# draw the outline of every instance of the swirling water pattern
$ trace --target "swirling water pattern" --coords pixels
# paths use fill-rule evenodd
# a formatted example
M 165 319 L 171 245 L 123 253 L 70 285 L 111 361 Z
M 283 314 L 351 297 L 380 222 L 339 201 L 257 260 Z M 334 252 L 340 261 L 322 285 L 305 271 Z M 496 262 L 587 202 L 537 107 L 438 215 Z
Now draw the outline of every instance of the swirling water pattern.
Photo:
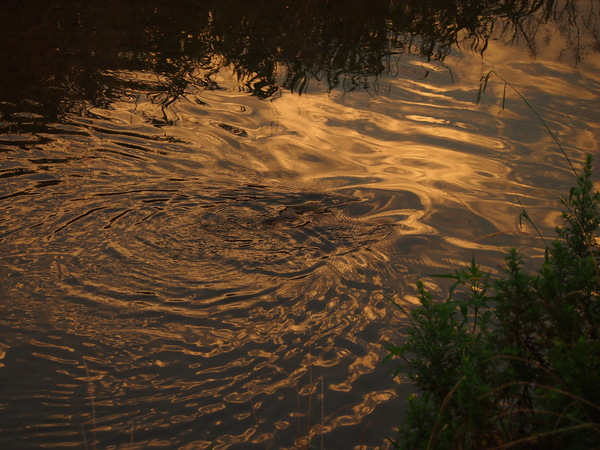
M 402 318 L 388 300 L 411 301 L 415 278 L 463 265 L 474 254 L 492 271 L 500 258 L 497 247 L 523 242 L 542 252 L 528 235 L 517 235 L 518 196 L 540 220 L 540 229 L 549 234 L 557 215 L 553 201 L 572 180 L 558 152 L 522 103 L 500 113 L 496 104 L 475 105 L 479 74 L 471 75 L 478 56 L 466 53 L 448 59 L 453 71 L 406 57 L 403 61 L 406 78 L 382 80 L 381 92 L 283 94 L 269 103 L 236 91 L 233 73 L 221 91 L 205 91 L 189 85 L 182 99 L 162 107 L 150 91 L 114 91 L 110 106 L 86 106 L 84 114 L 71 112 L 59 123 L 45 123 L 39 132 L 2 135 L 2 181 L 0 195 L 1 296 L 0 385 L 5 386 L 0 397 L 0 447 L 83 446 L 97 439 L 101 446 L 206 448 L 250 447 L 288 448 L 322 437 L 334 449 L 380 444 L 396 424 L 403 386 L 386 376 L 380 365 L 386 343 L 402 334 Z M 567 143 L 575 162 L 597 146 L 600 128 L 594 113 L 599 90 L 597 66 L 576 75 L 546 61 L 544 76 L 535 64 L 524 66 L 522 50 L 498 46 L 494 53 L 511 79 L 542 80 L 553 97 L 531 94 Z M 16 111 L 3 121 L 44 122 L 32 101 L 26 111 Z M 126 81 L 153 81 L 148 73 L 120 72 L 105 74 Z M 575 97 L 581 85 L 590 95 Z

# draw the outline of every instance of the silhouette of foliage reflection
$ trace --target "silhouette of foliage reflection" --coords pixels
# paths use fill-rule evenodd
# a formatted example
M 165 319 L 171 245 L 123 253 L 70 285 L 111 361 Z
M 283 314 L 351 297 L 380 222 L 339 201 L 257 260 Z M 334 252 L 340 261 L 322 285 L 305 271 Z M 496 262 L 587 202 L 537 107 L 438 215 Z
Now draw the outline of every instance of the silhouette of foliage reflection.
M 144 89 L 154 92 L 153 100 L 165 107 L 181 96 L 189 84 L 205 89 L 219 89 L 215 75 L 223 68 L 233 68 L 238 77 L 240 88 L 263 99 L 273 97 L 282 89 L 303 94 L 316 79 L 328 89 L 341 88 L 347 90 L 372 87 L 379 77 L 389 71 L 391 60 L 405 54 L 419 55 L 427 60 L 443 61 L 455 45 L 484 53 L 490 39 L 501 38 L 509 42 L 525 42 L 533 56 L 547 38 L 543 25 L 552 21 L 559 25 L 572 59 L 577 64 L 590 50 L 598 50 L 597 12 L 591 2 L 584 11 L 577 0 L 390 0 L 353 1 L 333 0 L 258 0 L 251 2 L 228 0 L 185 1 L 167 4 L 153 0 L 122 2 L 115 0 L 92 2 L 77 0 L 42 3 L 26 0 L 18 3 L 4 2 L 0 7 L 4 25 L 0 31 L 0 56 L 4 62 L 0 74 L 5 102 L 29 97 L 55 106 L 57 114 L 84 101 L 99 106 L 109 103 L 112 95 L 131 89 Z M 118 71 L 150 71 L 161 76 L 152 82 L 121 78 Z

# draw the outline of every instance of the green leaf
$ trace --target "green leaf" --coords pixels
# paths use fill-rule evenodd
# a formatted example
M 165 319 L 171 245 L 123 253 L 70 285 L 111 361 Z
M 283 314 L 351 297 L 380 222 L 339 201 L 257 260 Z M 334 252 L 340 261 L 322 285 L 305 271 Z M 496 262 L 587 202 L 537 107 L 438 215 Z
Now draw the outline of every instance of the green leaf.
M 462 315 L 465 319 L 467 318 L 468 308 L 466 304 L 464 303 L 463 302 L 460 306 L 461 313 Z

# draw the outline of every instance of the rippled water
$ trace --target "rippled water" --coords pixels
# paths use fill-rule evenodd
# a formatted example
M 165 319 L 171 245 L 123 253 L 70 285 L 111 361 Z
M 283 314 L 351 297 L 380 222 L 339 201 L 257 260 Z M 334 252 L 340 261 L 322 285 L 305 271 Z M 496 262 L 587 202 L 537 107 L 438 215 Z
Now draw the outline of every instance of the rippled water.
M 413 282 L 430 274 L 452 270 L 475 256 L 488 270 L 496 270 L 506 245 L 526 245 L 532 258 L 541 255 L 542 245 L 531 230 L 518 228 L 521 201 L 544 234 L 550 235 L 558 217 L 557 196 L 565 193 L 574 179 L 561 153 L 528 106 L 509 90 L 506 109 L 500 107 L 504 84 L 492 78 L 480 105 L 476 103 L 480 77 L 492 68 L 515 85 L 547 121 L 578 168 L 586 152 L 597 153 L 600 125 L 597 114 L 600 89 L 600 67 L 595 57 L 574 68 L 543 55 L 531 61 L 525 49 L 492 42 L 484 60 L 476 53 L 454 51 L 442 65 L 407 56 L 397 60 L 397 74 L 380 78 L 372 90 L 345 92 L 314 88 L 300 96 L 286 91 L 267 101 L 238 91 L 235 72 L 220 72 L 220 89 L 208 91 L 189 83 L 180 98 L 166 105 L 155 102 L 159 73 L 119 70 L 102 74 L 124 86 L 136 83 L 146 89 L 113 89 L 109 104 L 67 109 L 59 121 L 47 120 L 43 104 L 33 98 L 6 105 L 0 138 L 0 277 L 0 447 L 89 446 L 96 438 L 99 447 L 226 447 L 289 448 L 311 440 L 328 448 L 357 448 L 361 445 L 380 445 L 398 423 L 404 403 L 401 394 L 411 389 L 385 376 L 388 368 L 380 366 L 385 344 L 402 336 L 402 317 L 388 301 L 413 302 Z M 25 132 L 12 132 L 15 122 Z

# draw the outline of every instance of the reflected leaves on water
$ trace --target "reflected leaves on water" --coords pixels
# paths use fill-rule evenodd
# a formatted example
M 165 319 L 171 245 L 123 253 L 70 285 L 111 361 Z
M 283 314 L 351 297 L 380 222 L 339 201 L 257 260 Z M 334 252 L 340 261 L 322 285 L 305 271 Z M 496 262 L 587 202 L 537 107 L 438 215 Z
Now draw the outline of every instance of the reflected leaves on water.
M 246 131 L 234 126 L 226 124 L 227 123 L 217 123 L 216 126 L 236 136 L 241 137 L 247 137 L 248 135 Z
M 0 14 L 5 24 L 0 31 L 0 57 L 4 62 L 0 74 L 0 82 L 15 95 L 14 102 L 35 98 L 43 102 L 51 117 L 80 108 L 108 106 L 116 97 L 146 90 L 153 102 L 165 108 L 186 95 L 187 85 L 209 90 L 219 89 L 218 73 L 223 68 L 233 67 L 241 89 L 263 99 L 275 96 L 282 89 L 303 93 L 315 82 L 331 89 L 376 89 L 378 77 L 393 72 L 401 55 L 407 53 L 422 56 L 425 60 L 444 61 L 454 45 L 485 53 L 489 40 L 500 38 L 511 43 L 525 42 L 533 57 L 548 38 L 544 31 L 544 23 L 559 23 L 568 51 L 558 56 L 578 62 L 589 52 L 598 49 L 597 12 L 593 6 L 580 11 L 572 0 L 561 2 L 524 0 L 516 1 L 379 0 L 368 2 L 353 2 L 313 0 L 275 2 L 262 0 L 250 2 L 221 1 L 187 2 L 185 7 L 172 8 L 158 2 L 106 2 L 101 5 L 78 1 L 34 5 L 36 13 L 30 13 L 31 1 L 0 5 Z M 124 86 L 122 77 L 110 75 L 114 71 L 150 71 L 156 75 L 154 80 L 131 80 Z M 19 112 L 5 102 L 0 109 L 6 111 L 5 124 Z M 33 111 L 29 105 L 18 104 L 17 110 Z M 35 40 L 35 48 L 21 44 Z

